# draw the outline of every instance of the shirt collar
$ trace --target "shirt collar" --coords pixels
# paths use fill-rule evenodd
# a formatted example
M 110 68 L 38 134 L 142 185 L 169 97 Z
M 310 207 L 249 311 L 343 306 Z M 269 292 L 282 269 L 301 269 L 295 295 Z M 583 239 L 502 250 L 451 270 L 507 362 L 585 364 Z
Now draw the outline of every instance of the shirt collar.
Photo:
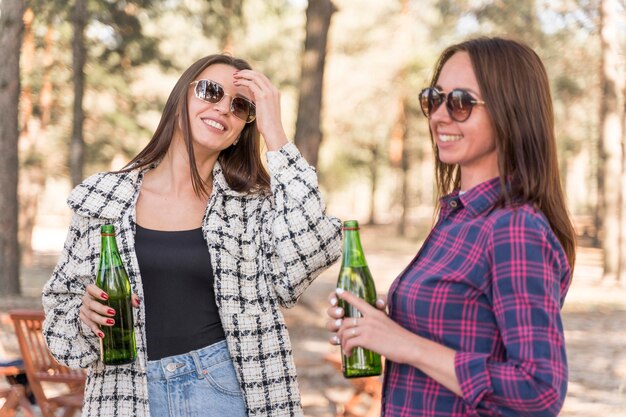
M 501 194 L 501 186 L 499 177 L 495 177 L 491 179 L 479 184 L 460 195 L 458 189 L 440 199 L 440 207 L 442 207 L 442 215 L 445 216 L 462 207 L 466 209 L 472 216 L 477 216 L 491 209 L 499 199 Z

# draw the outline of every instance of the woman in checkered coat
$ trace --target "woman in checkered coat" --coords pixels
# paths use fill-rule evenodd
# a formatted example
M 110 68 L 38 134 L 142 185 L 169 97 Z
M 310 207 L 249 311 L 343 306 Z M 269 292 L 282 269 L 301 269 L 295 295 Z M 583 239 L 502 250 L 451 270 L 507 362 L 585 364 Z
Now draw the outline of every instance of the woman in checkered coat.
M 280 120 L 280 93 L 263 74 L 252 70 L 245 61 L 224 55 L 211 55 L 196 62 L 184 72 L 170 94 L 156 132 L 146 147 L 121 171 L 95 174 L 73 190 L 67 200 L 73 215 L 64 250 L 42 296 L 46 315 L 44 333 L 50 350 L 59 361 L 71 367 L 89 368 L 83 416 L 302 416 L 291 346 L 280 307 L 291 307 L 316 276 L 340 257 L 340 220 L 325 215 L 315 171 L 288 141 Z M 100 249 L 100 225 L 114 224 L 117 242 L 133 288 L 138 359 L 130 365 L 104 366 L 99 359 L 101 328 L 114 322 L 116 314 L 98 302 L 107 296 L 94 285 Z M 260 135 L 267 148 L 267 171 L 261 160 Z

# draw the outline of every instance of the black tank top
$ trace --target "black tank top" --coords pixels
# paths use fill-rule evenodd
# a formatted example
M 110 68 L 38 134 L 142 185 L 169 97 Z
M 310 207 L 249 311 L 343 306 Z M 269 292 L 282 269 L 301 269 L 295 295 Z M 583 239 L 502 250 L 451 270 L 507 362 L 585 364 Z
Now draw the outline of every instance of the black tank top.
M 136 224 L 135 248 L 143 284 L 146 316 L 146 331 L 148 359 L 155 360 L 199 349 L 224 339 L 225 337 L 215 300 L 213 284 L 214 279 L 208 250 L 201 228 L 182 231 L 161 231 L 146 229 Z

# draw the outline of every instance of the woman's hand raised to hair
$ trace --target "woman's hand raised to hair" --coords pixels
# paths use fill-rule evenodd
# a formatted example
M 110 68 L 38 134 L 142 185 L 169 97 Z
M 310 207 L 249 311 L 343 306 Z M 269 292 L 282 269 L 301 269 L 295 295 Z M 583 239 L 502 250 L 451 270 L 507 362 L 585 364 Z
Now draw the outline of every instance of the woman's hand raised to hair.
M 248 87 L 252 93 L 252 98 L 256 107 L 256 123 L 259 131 L 265 140 L 268 150 L 275 151 L 283 147 L 288 141 L 282 124 L 280 98 L 280 92 L 265 75 L 259 72 L 251 70 L 241 70 L 234 73 L 235 85 Z
M 111 326 L 115 323 L 114 318 L 116 313 L 114 309 L 99 302 L 98 300 L 106 301 L 109 297 L 106 293 L 94 284 L 90 284 L 86 287 L 86 291 L 82 298 L 79 317 L 98 337 L 103 338 L 104 334 L 101 330 L 99 326 Z M 139 308 L 139 299 L 137 295 L 133 293 L 132 298 L 132 303 L 135 308 Z

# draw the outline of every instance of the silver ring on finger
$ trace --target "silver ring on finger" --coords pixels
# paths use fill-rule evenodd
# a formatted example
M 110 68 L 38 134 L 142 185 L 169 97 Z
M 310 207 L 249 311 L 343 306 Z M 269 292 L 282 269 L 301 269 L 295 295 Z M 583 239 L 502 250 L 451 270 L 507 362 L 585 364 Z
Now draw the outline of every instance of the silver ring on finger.
M 357 330 L 356 332 L 356 327 L 353 327 L 351 330 L 351 332 L 352 336 L 356 336 Z

